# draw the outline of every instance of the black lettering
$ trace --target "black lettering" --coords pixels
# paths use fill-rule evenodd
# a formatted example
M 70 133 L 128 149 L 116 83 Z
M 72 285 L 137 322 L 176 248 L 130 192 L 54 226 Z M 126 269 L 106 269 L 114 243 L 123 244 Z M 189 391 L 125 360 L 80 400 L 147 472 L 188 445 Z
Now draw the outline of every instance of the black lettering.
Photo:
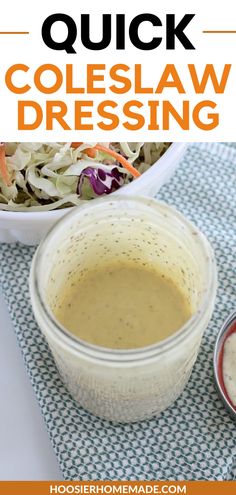
M 195 48 L 185 34 L 184 31 L 187 26 L 196 14 L 185 14 L 184 16 L 178 24 L 179 25 L 175 26 L 175 14 L 167 14 L 166 33 L 167 39 L 166 46 L 167 50 L 171 50 L 175 49 L 175 37 L 177 37 L 180 42 L 186 50 L 190 50 L 195 49 Z
M 120 50 L 121 50 L 125 49 L 125 15 L 123 14 L 117 14 L 116 19 L 116 48 Z
M 75 23 L 73 19 L 69 16 L 65 14 L 60 13 L 56 13 L 46 18 L 42 26 L 42 37 L 45 44 L 50 48 L 54 50 L 64 50 L 68 53 L 77 53 L 73 47 L 75 41 L 77 36 L 77 28 Z M 68 33 L 66 39 L 60 42 L 55 41 L 51 35 L 51 30 L 54 23 L 59 21 L 65 23 L 67 27 Z
M 81 14 L 81 41 L 85 48 L 92 50 L 102 50 L 108 47 L 111 41 L 111 14 L 102 14 L 102 40 L 99 42 L 95 42 L 91 41 L 90 34 L 90 14 Z
M 156 48 L 161 44 L 162 38 L 154 37 L 153 38 L 150 42 L 143 42 L 139 37 L 138 31 L 141 23 L 145 22 L 149 22 L 154 26 L 162 26 L 162 24 L 159 18 L 153 14 L 149 13 L 146 13 L 138 15 L 131 21 L 130 25 L 129 32 L 130 39 L 133 45 L 137 48 L 141 50 L 152 50 Z

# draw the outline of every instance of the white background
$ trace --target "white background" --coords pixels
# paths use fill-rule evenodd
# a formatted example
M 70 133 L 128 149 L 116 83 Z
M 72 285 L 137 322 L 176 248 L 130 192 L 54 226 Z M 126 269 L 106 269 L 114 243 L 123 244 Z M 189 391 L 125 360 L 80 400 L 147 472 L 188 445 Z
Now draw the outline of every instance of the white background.
M 224 0 L 224 2 L 206 1 L 173 1 L 157 2 L 153 0 L 130 2 L 125 1 L 113 2 L 106 0 L 81 2 L 56 0 L 48 2 L 34 2 L 27 0 L 19 2 L 8 0 L 1 11 L 0 30 L 17 30 L 30 31 L 30 35 L 23 36 L 0 36 L 1 65 L 0 70 L 0 131 L 2 141 L 69 141 L 73 140 L 90 141 L 128 140 L 141 141 L 164 140 L 177 141 L 210 141 L 235 140 L 235 130 L 236 100 L 235 96 L 236 80 L 236 64 L 235 60 L 236 34 L 215 35 L 203 34 L 202 30 L 215 29 L 236 29 L 235 2 L 231 0 Z M 30 66 L 30 72 L 23 77 L 25 82 L 32 84 L 32 90 L 24 95 L 22 99 L 29 99 L 37 101 L 41 104 L 45 115 L 45 99 L 64 100 L 68 105 L 68 114 L 66 118 L 73 129 L 74 113 L 74 101 L 79 95 L 65 95 L 65 84 L 56 94 L 44 96 L 34 89 L 33 78 L 35 69 L 42 64 L 51 63 L 58 65 L 64 74 L 65 64 L 73 64 L 75 68 L 75 83 L 80 84 L 84 83 L 86 64 L 89 63 L 106 63 L 108 67 L 116 63 L 125 63 L 131 66 L 135 63 L 143 63 L 144 83 L 157 84 L 166 63 L 175 63 L 185 87 L 187 95 L 179 95 L 175 89 L 169 89 L 157 97 L 168 99 L 179 109 L 182 99 L 190 99 L 192 109 L 197 101 L 209 98 L 217 102 L 217 110 L 220 114 L 220 124 L 214 131 L 200 131 L 192 124 L 189 131 L 181 131 L 178 125 L 173 125 L 169 132 L 143 130 L 132 132 L 121 127 L 111 132 L 97 130 L 80 132 L 78 137 L 78 131 L 65 131 L 56 124 L 54 131 L 45 131 L 45 118 L 38 130 L 17 132 L 17 101 L 21 96 L 12 94 L 5 86 L 5 73 L 10 66 L 16 63 L 23 63 Z M 175 13 L 179 21 L 185 13 L 196 13 L 195 19 L 190 23 L 185 32 L 196 48 L 195 52 L 186 50 L 176 41 L 176 50 L 167 52 L 165 48 L 165 28 L 152 28 L 149 23 L 144 23 L 139 33 L 143 40 L 149 40 L 154 35 L 162 34 L 164 38 L 160 47 L 153 51 L 144 52 L 133 47 L 127 38 L 126 51 L 115 51 L 115 31 L 111 45 L 105 50 L 97 52 L 86 50 L 80 42 L 80 13 L 91 13 L 92 35 L 93 40 L 99 40 L 101 36 L 101 13 L 126 13 L 127 31 L 129 22 L 135 15 L 149 11 L 159 16 L 165 26 L 165 13 Z M 78 53 L 69 55 L 64 52 L 57 52 L 48 48 L 41 38 L 42 23 L 49 14 L 61 12 L 72 16 L 77 23 L 78 31 L 78 39 L 74 46 Z M 187 68 L 188 63 L 195 63 L 200 77 L 206 63 L 213 63 L 219 77 L 225 63 L 231 63 L 232 67 L 225 95 L 214 95 L 211 83 L 207 87 L 207 93 L 195 96 Z M 122 96 L 106 93 L 106 95 L 84 95 L 84 99 L 93 99 L 97 102 L 110 97 L 117 100 L 120 106 L 116 113 L 121 117 L 121 122 L 127 119 L 122 117 L 121 109 L 123 102 L 133 98 L 132 92 Z M 65 35 L 65 27 L 59 23 L 55 31 L 58 41 Z M 94 123 L 102 118 L 97 117 L 96 104 L 93 116 Z M 139 94 L 137 100 L 143 97 Z
M 193 125 L 189 132 L 182 132 L 176 127 L 169 133 L 155 132 L 155 140 L 192 141 L 235 141 L 236 130 L 236 100 L 235 96 L 236 82 L 236 35 L 203 35 L 202 31 L 208 29 L 236 29 L 235 0 L 213 1 L 171 1 L 157 2 L 156 0 L 136 1 L 118 0 L 120 2 L 87 0 L 83 2 L 52 0 L 48 2 L 34 2 L 30 0 L 7 0 L 1 8 L 0 31 L 31 31 L 29 36 L 0 36 L 1 63 L 0 68 L 0 133 L 2 141 L 104 141 L 115 140 L 153 141 L 154 135 L 145 131 L 131 133 L 121 128 L 112 134 L 101 132 L 81 133 L 79 137 L 77 132 L 65 132 L 57 127 L 53 132 L 45 132 L 44 127 L 32 132 L 17 132 L 17 97 L 9 92 L 5 86 L 5 73 L 10 66 L 16 63 L 24 63 L 31 67 L 27 82 L 32 83 L 34 70 L 41 64 L 52 63 L 64 68 L 65 64 L 71 63 L 75 65 L 79 84 L 83 83 L 86 63 L 127 64 L 142 63 L 144 68 L 144 83 L 155 83 L 166 63 L 175 63 L 186 87 L 187 97 L 193 103 L 204 98 L 200 95 L 195 98 L 186 67 L 187 63 L 195 63 L 200 75 L 206 63 L 214 63 L 217 72 L 222 70 L 224 63 L 232 63 L 232 69 L 225 95 L 215 97 L 210 86 L 204 97 L 217 101 L 220 118 L 220 125 L 216 130 L 208 132 L 198 131 Z M 0 329 L 1 335 L 0 358 L 0 391 L 1 397 L 0 420 L 0 479 L 60 479 L 61 475 L 35 398 L 16 342 L 11 323 L 4 304 L 0 298 Z M 146 11 L 154 13 L 164 20 L 165 13 L 176 13 L 180 19 L 186 13 L 195 13 L 196 17 L 185 32 L 196 47 L 195 51 L 186 51 L 178 43 L 176 51 L 167 53 L 163 44 L 156 51 L 144 52 L 137 50 L 128 43 L 125 52 L 116 52 L 113 44 L 106 51 L 95 53 L 84 49 L 79 41 L 75 46 L 78 52 L 75 56 L 49 50 L 44 44 L 41 37 L 41 27 L 45 18 L 52 13 L 61 12 L 71 15 L 78 23 L 78 36 L 80 13 L 92 13 L 94 39 L 99 39 L 99 22 L 102 13 L 126 13 L 127 22 L 135 16 Z M 70 108 L 68 120 L 72 121 L 74 96 L 66 97 L 64 87 L 53 98 L 67 101 Z M 44 107 L 45 97 L 33 89 L 24 98 L 38 101 Z M 165 91 L 164 98 L 169 98 L 177 105 L 181 98 L 175 90 Z M 150 26 L 143 26 L 142 35 L 144 40 L 150 39 Z M 132 99 L 133 94 L 127 94 L 122 100 Z

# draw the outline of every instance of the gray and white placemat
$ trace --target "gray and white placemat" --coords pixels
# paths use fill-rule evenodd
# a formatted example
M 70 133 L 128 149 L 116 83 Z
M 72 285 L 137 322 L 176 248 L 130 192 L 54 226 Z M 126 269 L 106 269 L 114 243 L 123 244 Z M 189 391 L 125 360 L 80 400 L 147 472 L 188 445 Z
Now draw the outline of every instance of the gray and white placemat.
M 223 321 L 236 306 L 235 240 L 236 218 L 235 198 L 236 150 L 223 144 L 194 144 L 189 147 L 174 177 L 159 193 L 159 198 L 175 206 L 191 220 L 207 235 L 215 250 L 219 271 L 219 286 L 214 315 L 204 336 L 199 355 L 189 382 L 180 398 L 157 418 L 132 425 L 115 425 L 92 416 L 78 407 L 62 384 L 49 349 L 34 319 L 31 309 L 28 286 L 29 267 L 35 249 L 20 245 L 0 245 L 0 284 L 9 308 L 24 361 L 34 389 L 54 448 L 65 479 L 92 480 L 149 480 L 158 479 L 171 480 L 192 479 L 229 480 L 236 479 L 236 425 L 224 409 L 215 390 L 213 380 L 212 357 L 216 335 Z

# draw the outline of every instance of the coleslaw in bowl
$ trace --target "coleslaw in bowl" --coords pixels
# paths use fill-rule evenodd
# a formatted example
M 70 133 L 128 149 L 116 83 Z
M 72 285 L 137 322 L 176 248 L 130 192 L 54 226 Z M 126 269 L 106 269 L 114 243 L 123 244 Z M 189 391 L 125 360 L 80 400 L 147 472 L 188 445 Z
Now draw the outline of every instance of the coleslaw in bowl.
M 77 205 L 82 201 L 91 199 L 114 192 L 141 175 L 146 171 L 163 155 L 171 143 L 129 143 L 111 142 L 109 143 L 1 143 L 0 166 L 0 209 L 8 211 L 47 211 Z
M 56 221 L 69 211 L 70 207 L 66 208 L 62 206 L 58 208 L 55 208 L 50 210 L 43 205 L 43 208 L 28 207 L 24 207 L 16 209 L 6 202 L 4 203 L 0 200 L 4 207 L 0 206 L 0 242 L 10 243 L 19 242 L 28 245 L 37 245 Z M 122 195 L 133 195 L 137 194 L 151 197 L 155 197 L 160 189 L 171 177 L 175 171 L 179 162 L 183 155 L 186 148 L 186 143 L 172 143 L 164 153 L 137 179 L 133 180 L 128 180 L 122 187 Z M 119 193 L 120 188 L 111 193 L 114 194 Z M 78 198 L 78 204 L 81 204 L 82 199 Z M 21 143 L 26 147 L 27 143 Z M 51 146 L 51 143 L 46 144 Z M 8 202 L 12 201 L 9 198 Z

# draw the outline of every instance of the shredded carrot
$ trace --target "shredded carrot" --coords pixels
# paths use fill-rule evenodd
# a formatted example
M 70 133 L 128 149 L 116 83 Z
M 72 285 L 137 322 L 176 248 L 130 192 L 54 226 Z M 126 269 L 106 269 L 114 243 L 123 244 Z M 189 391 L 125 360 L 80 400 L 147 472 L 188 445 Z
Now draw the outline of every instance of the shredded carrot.
M 0 143 L 0 174 L 6 186 L 10 186 L 11 184 L 11 180 L 8 171 L 6 162 L 5 149 L 5 145 L 4 143 Z
M 72 142 L 71 145 L 71 147 L 76 148 L 77 148 L 83 144 L 82 142 Z
M 141 175 L 139 171 L 133 167 L 133 165 L 121 155 L 113 150 L 112 150 L 101 145 L 96 145 L 94 148 L 100 151 L 102 151 L 112 156 L 124 166 L 134 177 L 138 177 Z
M 96 156 L 96 149 L 94 148 L 88 148 L 83 150 L 83 153 L 87 154 L 90 158 L 95 158 Z M 70 147 L 77 148 L 83 144 L 82 142 L 80 143 L 72 142 Z
M 139 177 L 141 175 L 139 171 L 125 158 L 121 155 L 113 150 L 104 146 L 97 144 L 92 148 L 88 148 L 82 151 L 92 158 L 95 158 L 96 154 L 96 150 L 101 151 L 113 157 L 114 158 L 135 177 Z M 84 143 L 72 143 L 71 146 L 75 148 L 79 147 L 79 146 Z

